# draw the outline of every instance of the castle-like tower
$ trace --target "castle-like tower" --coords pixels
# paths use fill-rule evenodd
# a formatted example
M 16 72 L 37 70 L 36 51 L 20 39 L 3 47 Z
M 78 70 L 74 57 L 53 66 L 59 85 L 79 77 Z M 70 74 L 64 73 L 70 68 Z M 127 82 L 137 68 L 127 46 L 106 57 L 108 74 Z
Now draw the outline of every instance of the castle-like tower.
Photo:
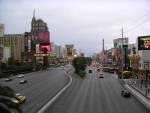
M 31 32 L 35 32 L 44 31 L 48 31 L 47 23 L 42 20 L 43 19 L 37 19 L 36 21 L 35 14 L 35 8 L 33 12 L 33 17 L 31 23 Z

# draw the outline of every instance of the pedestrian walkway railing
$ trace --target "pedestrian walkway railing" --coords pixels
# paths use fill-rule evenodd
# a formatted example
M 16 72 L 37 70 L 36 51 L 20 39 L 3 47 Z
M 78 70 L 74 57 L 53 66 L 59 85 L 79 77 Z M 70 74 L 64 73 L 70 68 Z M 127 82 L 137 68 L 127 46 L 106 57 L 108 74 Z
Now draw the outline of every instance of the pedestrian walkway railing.
M 149 100 L 150 100 L 150 92 L 147 90 L 142 89 L 140 86 L 135 86 L 134 84 L 132 85 L 128 83 L 127 84 L 138 92 Z

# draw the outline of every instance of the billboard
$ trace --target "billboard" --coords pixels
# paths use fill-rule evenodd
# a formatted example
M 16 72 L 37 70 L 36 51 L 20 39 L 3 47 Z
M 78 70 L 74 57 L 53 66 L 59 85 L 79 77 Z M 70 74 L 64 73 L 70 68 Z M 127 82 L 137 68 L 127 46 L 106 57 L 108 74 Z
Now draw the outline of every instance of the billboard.
M 51 43 L 40 43 L 39 46 L 39 50 L 42 51 L 46 51 L 50 52 L 51 49 L 50 44 Z
M 72 56 L 72 47 L 67 47 L 67 56 Z
M 144 60 L 144 69 L 149 69 L 149 60 Z
M 37 57 L 47 57 L 51 55 L 48 53 L 47 54 L 43 53 L 35 53 L 34 56 Z
M 138 50 L 150 50 L 150 36 L 140 36 L 142 37 L 138 37 Z
M 48 34 L 51 34 L 47 31 L 42 31 L 44 32 L 39 32 L 38 37 L 38 41 L 39 43 L 44 42 L 50 42 L 50 35 Z

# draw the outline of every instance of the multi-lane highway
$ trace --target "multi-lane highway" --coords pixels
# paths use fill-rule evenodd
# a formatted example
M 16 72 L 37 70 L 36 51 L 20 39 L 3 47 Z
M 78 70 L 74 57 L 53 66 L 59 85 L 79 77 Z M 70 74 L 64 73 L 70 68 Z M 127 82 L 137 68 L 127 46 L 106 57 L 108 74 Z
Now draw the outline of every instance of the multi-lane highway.
M 42 107 L 53 97 L 69 82 L 69 77 L 65 75 L 65 71 L 67 71 L 62 69 L 63 68 L 53 68 L 51 69 L 45 70 L 28 74 L 25 74 L 25 77 L 23 78 L 27 79 L 27 83 L 23 84 L 19 84 L 19 82 L 21 78 L 17 78 L 17 75 L 13 80 L 13 81 L 8 82 L 2 81 L 1 84 L 4 85 L 10 86 L 13 90 L 14 88 L 15 93 L 19 93 L 26 96 L 26 102 L 22 104 L 21 105 L 20 107 L 23 111 L 23 113 L 37 113 L 41 107 Z
M 98 75 L 99 73 L 95 67 L 88 67 L 86 71 L 87 71 L 87 75 L 84 80 L 78 77 L 73 74 L 73 71 L 68 72 L 72 78 L 72 82 L 70 86 L 61 94 L 59 98 L 58 98 L 43 112 L 46 113 L 149 113 L 150 111 L 150 110 L 146 108 L 143 104 L 132 95 L 131 96 L 130 98 L 125 98 L 121 96 L 121 90 L 125 89 L 122 83 L 119 79 L 114 78 L 111 74 L 107 73 L 104 73 L 104 78 L 99 78 Z M 22 109 L 24 113 L 36 113 L 53 97 L 67 84 L 69 83 L 69 77 L 65 75 L 65 71 L 67 71 L 60 68 L 52 68 L 54 69 L 50 69 L 43 71 L 32 73 L 25 75 L 25 78 L 29 81 L 25 84 L 19 84 L 19 82 L 20 78 L 14 78 L 13 81 L 9 82 L 1 82 L 2 85 L 7 85 L 14 89 L 15 92 L 26 96 L 27 99 L 26 102 L 21 105 L 21 109 Z M 88 73 L 88 69 L 92 69 L 92 73 Z
M 108 73 L 104 73 L 105 77 L 103 78 L 99 78 L 98 75 L 99 73 L 95 67 L 89 67 L 87 70 L 87 75 L 85 79 L 83 80 L 80 79 L 72 75 L 73 78 L 75 78 L 73 84 L 51 105 L 45 112 L 46 113 L 94 113 L 149 113 L 150 111 L 138 100 L 137 100 L 132 94 L 130 98 L 126 98 L 122 97 L 121 92 L 121 90 L 125 89 L 122 83 L 117 79 L 112 76 Z M 92 70 L 92 73 L 88 73 L 89 68 L 90 69 Z

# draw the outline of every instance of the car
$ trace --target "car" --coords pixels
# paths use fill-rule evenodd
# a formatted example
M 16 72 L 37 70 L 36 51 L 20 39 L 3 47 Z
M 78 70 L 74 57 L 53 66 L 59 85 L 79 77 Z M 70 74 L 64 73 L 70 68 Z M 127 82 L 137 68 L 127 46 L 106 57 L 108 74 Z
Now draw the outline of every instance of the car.
M 26 97 L 19 94 L 16 94 L 16 97 L 20 99 L 20 103 L 21 103 L 25 102 L 26 98 Z
M 123 74 L 131 74 L 131 71 L 123 71 Z
M 23 78 L 24 76 L 25 75 L 22 74 L 18 75 L 18 78 Z
M 13 98 L 11 100 L 14 104 L 19 105 L 20 105 L 20 103 L 19 99 Z
M 126 97 L 130 97 L 130 95 L 131 95 L 129 90 L 122 90 L 121 93 L 122 96 Z
M 25 79 L 21 79 L 20 81 L 20 85 L 21 84 L 27 83 L 27 80 Z
M 98 71 L 100 71 L 99 67 L 97 70 Z
M 104 78 L 104 74 L 102 73 L 100 73 L 99 76 L 99 78 Z
M 14 80 L 11 78 L 6 78 L 5 80 L 6 82 Z

